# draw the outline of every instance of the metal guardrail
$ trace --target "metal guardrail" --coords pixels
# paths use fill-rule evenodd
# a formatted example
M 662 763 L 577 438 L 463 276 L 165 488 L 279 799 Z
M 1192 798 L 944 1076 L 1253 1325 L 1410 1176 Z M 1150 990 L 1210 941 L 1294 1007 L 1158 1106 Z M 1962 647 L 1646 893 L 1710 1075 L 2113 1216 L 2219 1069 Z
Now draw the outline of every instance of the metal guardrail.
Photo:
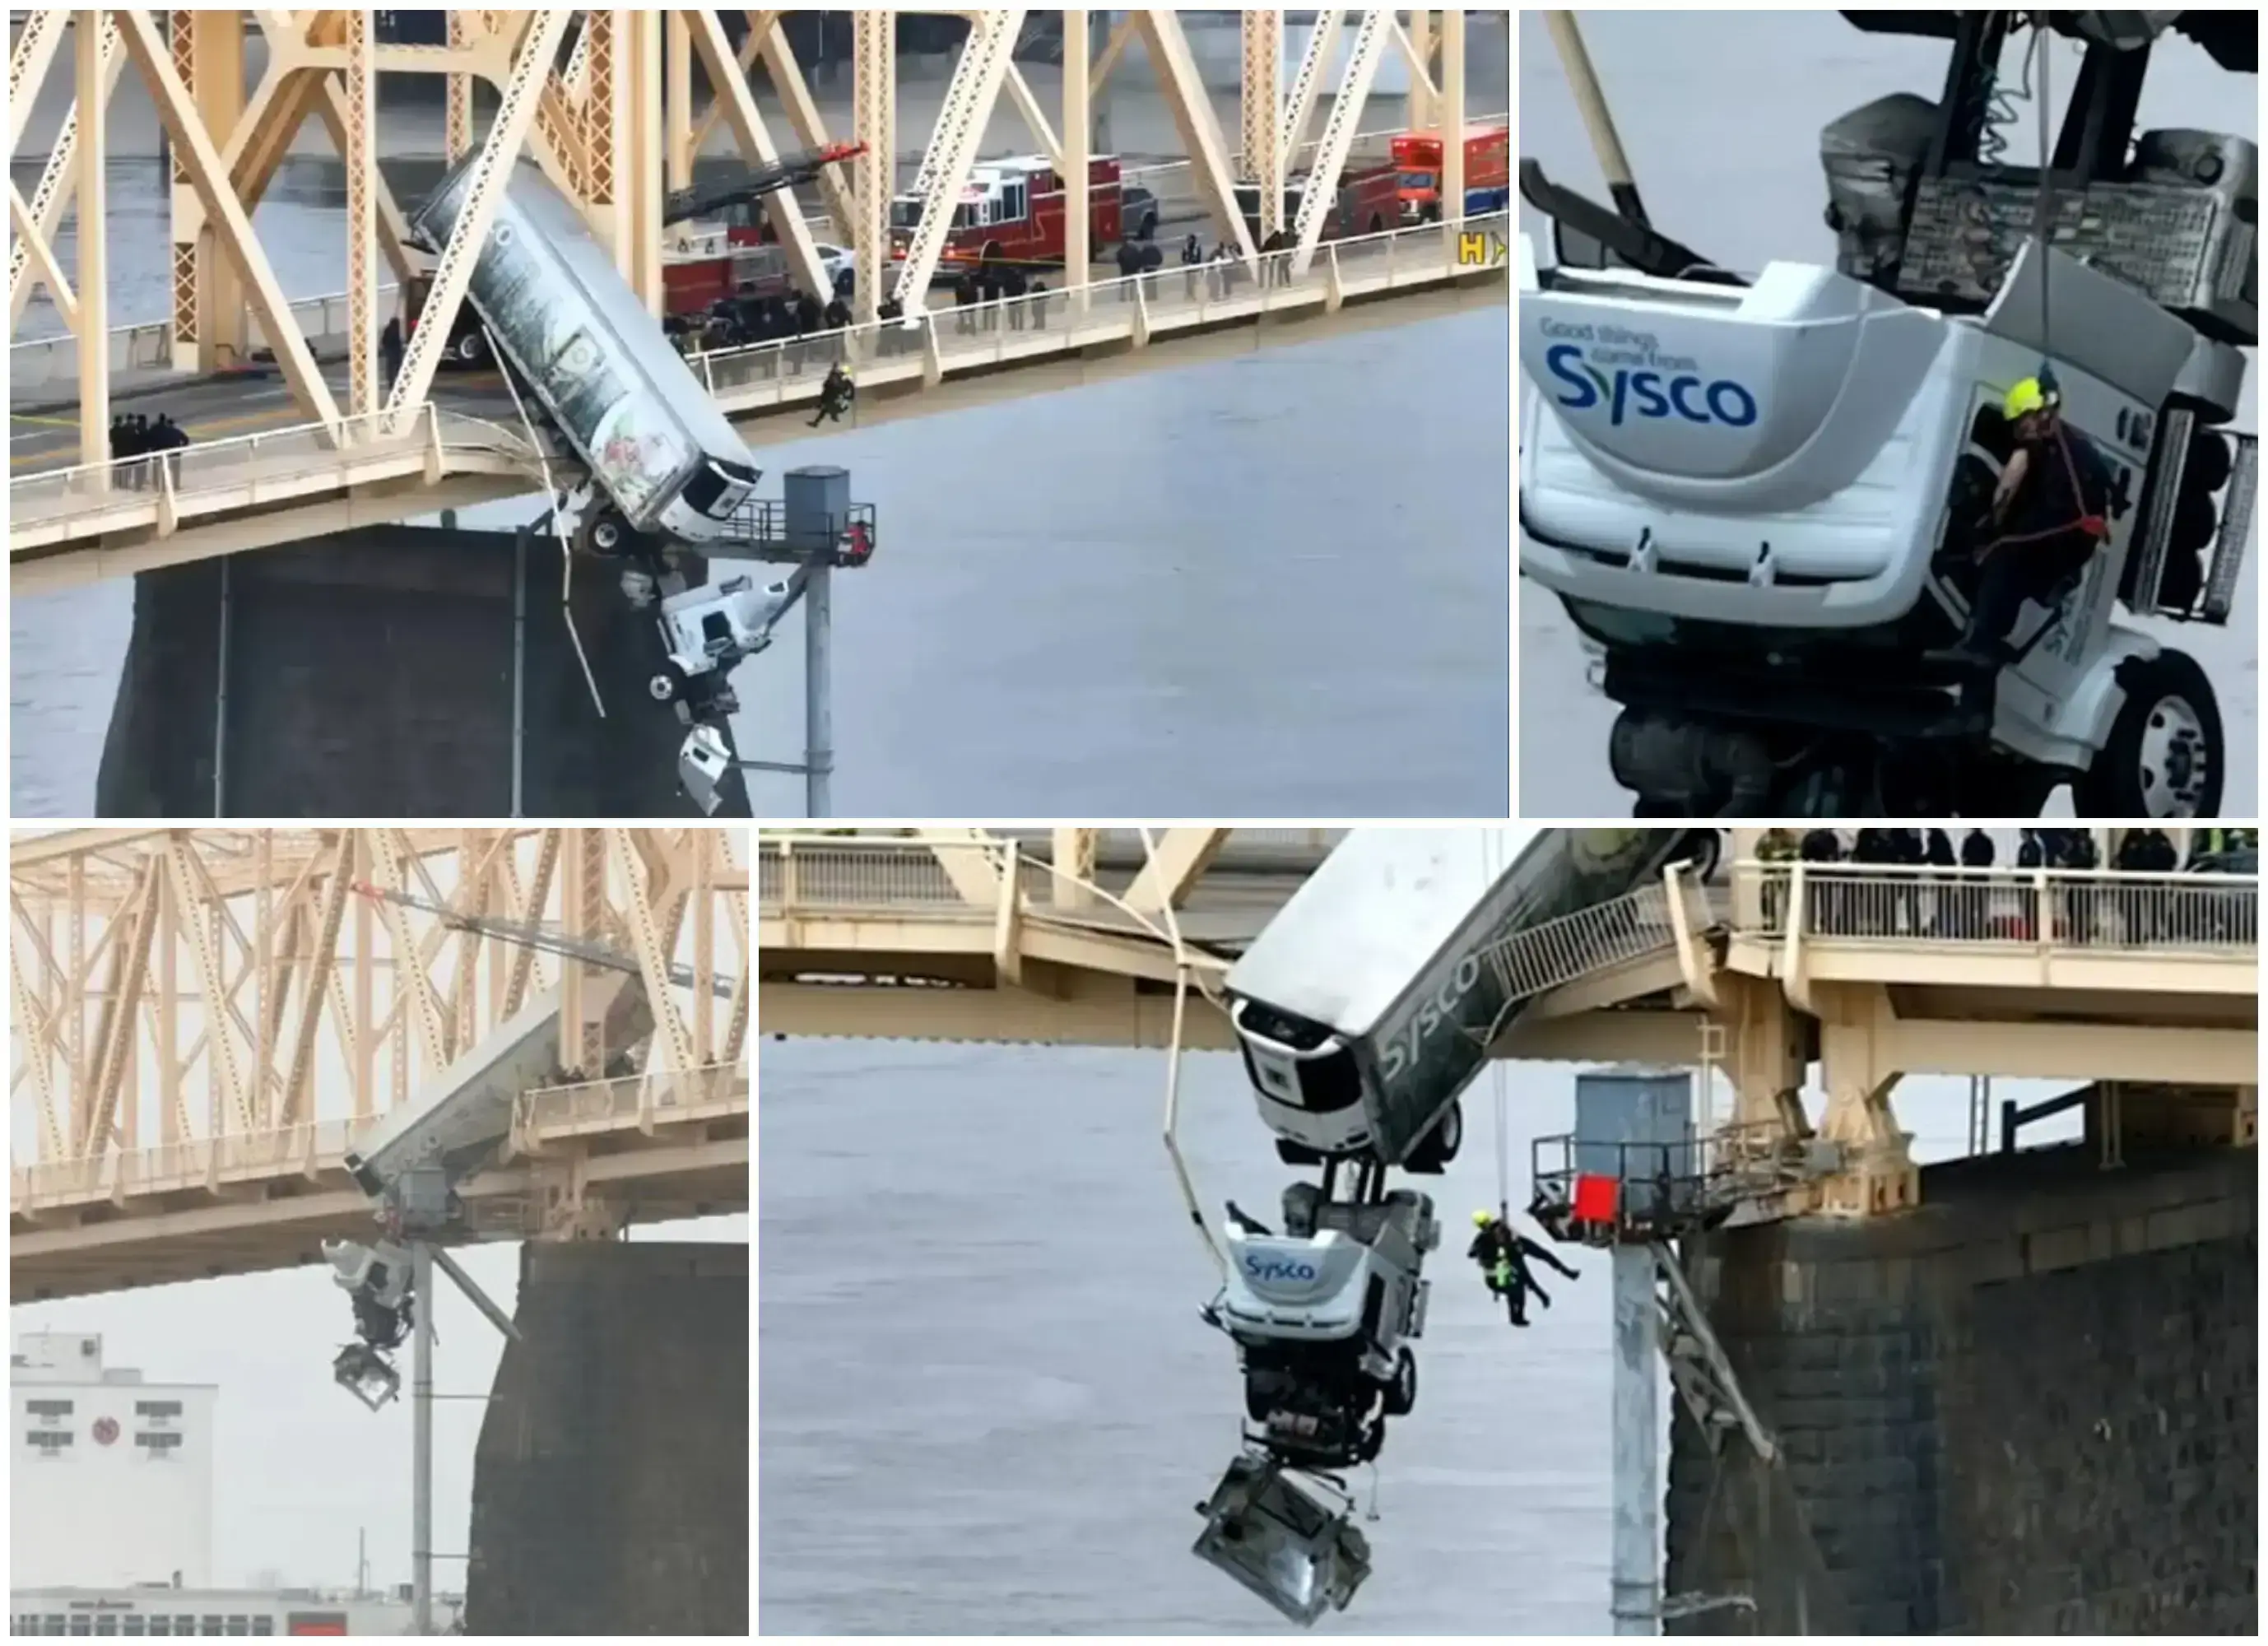
M 861 363 L 887 381 L 923 376 L 933 349 L 939 372 L 1076 352 L 1097 342 L 1322 307 L 1332 295 L 1452 283 L 1461 271 L 1454 238 L 1438 224 L 1324 245 L 1304 277 L 1289 277 L 1289 254 L 1272 254 L 1256 283 L 1240 265 L 1222 265 L 1219 287 L 1204 281 L 1175 296 L 1182 269 L 1160 269 L 1087 287 L 1083 313 L 1071 293 L 1056 292 L 689 358 L 689 362 L 728 413 L 814 400 L 826 368 L 839 360 Z M 288 497 L 320 491 L 320 481 L 357 460 L 404 454 L 421 440 L 437 441 L 444 463 L 452 449 L 471 449 L 530 463 L 531 486 L 540 485 L 526 441 L 495 423 L 428 404 L 409 432 L 387 437 L 373 419 L 345 419 L 346 450 L 329 429 L 313 424 L 184 448 L 166 456 L 75 466 L 14 478 L 8 488 L 11 527 L 55 525 L 80 514 L 101 516 L 103 531 L 130 530 L 159 519 L 154 496 L 170 476 L 177 511 L 202 491 L 232 491 L 272 483 Z M 1461 231 L 1500 244 L 1511 226 L 1508 213 L 1463 221 Z M 955 328 L 960 318 L 972 318 L 970 330 Z
M 9 485 L 11 528 L 42 525 L 99 512 L 106 530 L 125 530 L 157 523 L 162 508 L 192 512 L 200 494 L 250 492 L 249 502 L 260 504 L 263 487 L 277 497 L 298 496 L 336 480 L 343 464 L 439 455 L 445 472 L 451 452 L 475 451 L 511 462 L 525 462 L 534 476 L 534 454 L 523 438 L 494 422 L 428 403 L 399 432 L 387 432 L 383 412 L 342 419 L 337 434 L 318 424 L 195 444 L 163 454 L 44 471 L 15 478 Z
M 68 333 L 11 343 L 8 356 L 10 383 L 13 389 L 77 380 L 77 339 Z M 108 332 L 113 370 L 152 370 L 171 368 L 173 327 L 171 319 L 114 328 Z M 292 301 L 289 308 L 307 343 L 345 339 L 348 323 L 348 295 L 338 292 Z M 247 346 L 254 353 L 272 350 L 255 314 L 247 317 Z M 380 311 L 399 285 L 387 282 L 376 290 Z
M 1094 284 L 1079 292 L 1052 290 L 786 339 L 689 355 L 687 359 L 725 410 L 734 413 L 815 399 L 825 372 L 837 363 L 863 369 L 867 381 L 912 379 L 925 373 L 932 351 L 939 373 L 1072 353 L 1094 343 L 1317 309 L 1339 296 L 1451 282 L 1473 267 L 1460 262 L 1455 242 L 1440 224 L 1324 243 L 1304 275 L 1292 274 L 1293 253 L 1275 253 L 1259 259 L 1256 274 L 1240 262 L 1177 265 Z M 1461 231 L 1500 246 L 1511 229 L 1509 213 L 1464 220 Z
M 342 1169 L 342 1157 L 358 1136 L 385 1118 L 299 1124 L 261 1133 L 230 1134 L 11 1168 L 11 1209 L 22 1213 L 63 1206 L 257 1181 L 284 1173 Z M 575 1132 L 625 1130 L 672 1121 L 707 1118 L 748 1111 L 751 1087 L 748 1064 L 742 1062 L 541 1089 L 525 1094 L 515 1102 L 512 1141 L 524 1149 L 533 1140 Z
M 1800 937 L 1839 941 L 1940 942 L 2034 950 L 2049 948 L 2097 951 L 2178 951 L 2250 955 L 2257 952 L 2257 879 L 2252 876 L 2049 869 L 1974 869 L 1877 865 L 1803 864 Z M 1783 938 L 1794 891 L 1793 866 L 1749 862 L 1740 868 L 1758 880 L 1756 909 L 1735 928 L 1746 935 Z
M 9 356 L 10 382 L 21 388 L 77 378 L 76 339 L 66 332 L 11 343 Z M 171 365 L 172 327 L 171 319 L 111 328 L 111 358 L 125 369 L 156 369 Z M 289 306 L 307 341 L 345 337 L 349 295 L 336 292 L 298 299 Z M 1160 192 L 1157 185 L 1191 168 L 1187 159 L 1123 167 L 1121 180 Z M 666 252 L 686 256 L 717 255 L 728 248 L 725 231 L 672 237 L 665 246 Z M 1285 161 L 1286 176 L 1314 155 L 1321 138 L 1305 140 Z M 1354 145 L 1399 133 L 1400 123 L 1356 133 Z M 1508 112 L 1470 116 L 1468 126 L 1509 124 Z M 255 316 L 250 318 L 248 340 L 258 349 L 269 348 Z M 397 283 L 386 283 L 377 288 L 380 306 L 400 289 Z M 1231 152 L 1232 170 L 1243 156 L 1240 150 Z
M 1605 970 L 1670 948 L 1678 941 L 1671 916 L 1669 883 L 1655 879 L 1624 895 L 1513 934 L 1490 947 L 1483 956 L 1508 1001 L 1522 1001 Z M 1712 924 L 1705 892 L 1680 878 L 1679 893 L 1698 902 L 1689 905 L 1691 929 L 1701 930 Z
M 965 899 L 944 860 L 946 855 L 961 856 L 998 884 L 1006 848 L 1001 843 L 934 841 L 873 838 L 859 839 L 760 835 L 757 843 L 757 898 L 760 911 L 776 915 L 883 912 L 916 908 L 926 917 L 963 915 L 990 921 L 997 907 L 997 899 L 980 906 Z

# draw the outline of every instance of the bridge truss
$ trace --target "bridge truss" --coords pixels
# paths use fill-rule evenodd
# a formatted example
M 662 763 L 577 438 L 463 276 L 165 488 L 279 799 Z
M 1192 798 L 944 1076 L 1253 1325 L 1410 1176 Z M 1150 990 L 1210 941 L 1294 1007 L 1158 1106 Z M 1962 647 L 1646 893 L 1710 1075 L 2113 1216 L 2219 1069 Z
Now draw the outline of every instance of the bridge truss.
M 195 1230 L 240 1236 L 226 1259 L 196 1271 L 264 1266 L 303 1257 L 309 1214 L 369 1221 L 337 1163 L 354 1136 L 549 988 L 560 991 L 560 1084 L 523 1097 L 506 1155 L 516 1161 L 514 1217 L 532 1195 L 551 1206 L 525 1233 L 587 1231 L 614 1185 L 675 1177 L 706 1210 L 744 1209 L 751 944 L 743 837 L 714 829 L 92 830 L 16 837 L 11 857 L 12 1258 L 19 1273 L 33 1246 L 56 1260 Z M 650 1037 L 609 1044 L 608 1010 L 624 986 L 644 989 L 654 1009 Z M 258 1225 L 285 1225 L 262 1251 Z M 145 1251 L 140 1272 L 173 1272 Z
M 687 185 L 698 148 L 720 120 L 751 165 L 777 159 L 780 144 L 752 93 L 749 75 L 761 67 L 800 147 L 850 139 L 866 145 L 855 162 L 828 167 L 817 193 L 827 224 L 866 270 L 890 266 L 888 209 L 897 174 L 895 12 L 856 12 L 852 130 L 828 132 L 776 10 L 747 10 L 745 43 L 733 49 L 718 9 L 449 11 L 446 46 L 380 45 L 367 10 L 32 11 L 11 54 L 11 154 L 68 35 L 74 100 L 29 201 L 11 183 L 11 336 L 40 285 L 76 340 L 82 462 L 107 458 L 113 340 L 104 233 L 77 233 L 77 264 L 67 276 L 55 240 L 71 210 L 81 225 L 104 221 L 111 95 L 129 67 L 154 103 L 172 153 L 170 362 L 179 370 L 214 370 L 250 358 L 247 309 L 307 421 L 337 447 L 398 438 L 417 424 L 472 268 L 514 163 L 526 153 L 576 203 L 655 314 L 662 306 L 663 192 Z M 928 204 L 892 292 L 924 291 L 938 262 L 954 203 L 1003 95 L 1067 181 L 1067 287 L 1080 306 L 1090 278 L 1086 202 L 1091 101 L 1135 43 L 1149 56 L 1215 234 L 1252 268 L 1258 254 L 1233 192 L 1241 170 L 1261 186 L 1261 228 L 1293 234 L 1292 269 L 1314 258 L 1380 62 L 1393 50 L 1410 64 L 1410 122 L 1462 127 L 1465 112 L 1465 13 L 1323 12 L 1287 97 L 1282 91 L 1282 12 L 1243 12 L 1240 151 L 1228 147 L 1174 10 L 1129 11 L 1096 50 L 1086 11 L 1063 12 L 1064 61 L 1092 68 L 1064 75 L 1059 119 L 1052 123 L 1011 56 L 1028 13 L 1006 8 L 954 11 L 972 25 L 915 173 Z M 374 78 L 380 72 L 445 76 L 446 158 L 479 154 L 464 213 L 431 269 L 432 289 L 394 381 L 380 394 L 381 268 L 406 279 L 419 260 L 377 159 L 389 149 Z M 308 119 L 320 120 L 345 163 L 348 400 L 341 404 L 251 223 L 254 212 Z M 799 284 L 823 298 L 828 291 L 803 205 L 784 190 L 765 203 Z M 1312 151 L 1300 215 L 1285 224 L 1282 190 L 1293 158 Z M 1445 144 L 1444 198 L 1463 199 L 1462 145 Z M 885 282 L 858 281 L 854 323 L 873 324 Z M 475 133 L 474 82 L 495 88 L 497 104 L 485 132 Z M 259 35 L 265 70 L 247 92 L 245 45 Z M 715 94 L 697 107 L 690 66 L 697 58 Z M 1305 137 L 1326 88 L 1332 104 L 1312 145 Z M 1341 41 L 1351 41 L 1342 79 L 1328 84 Z M 1454 246 L 1460 225 L 1453 212 L 1440 233 Z

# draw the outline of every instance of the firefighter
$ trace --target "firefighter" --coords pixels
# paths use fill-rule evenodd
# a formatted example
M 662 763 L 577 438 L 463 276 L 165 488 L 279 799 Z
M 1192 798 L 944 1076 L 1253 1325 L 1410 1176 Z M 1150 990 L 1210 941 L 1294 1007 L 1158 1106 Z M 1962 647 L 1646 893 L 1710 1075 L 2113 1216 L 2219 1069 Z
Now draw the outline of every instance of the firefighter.
M 1539 1258 L 1570 1280 L 1578 1278 L 1578 1272 L 1557 1258 L 1549 1248 L 1518 1234 L 1505 1219 L 1483 1208 L 1473 1213 L 1476 1233 L 1467 1255 L 1478 1263 L 1491 1293 L 1506 1300 L 1510 1323 L 1517 1328 L 1527 1325 L 1526 1298 L 1530 1291 L 1543 1306 L 1550 1307 L 1550 1299 L 1536 1282 L 1527 1259 L 1531 1257 Z
M 842 363 L 838 362 L 832 365 L 821 388 L 816 415 L 808 426 L 815 428 L 827 420 L 839 421 L 855 401 L 856 388 L 849 372 Z

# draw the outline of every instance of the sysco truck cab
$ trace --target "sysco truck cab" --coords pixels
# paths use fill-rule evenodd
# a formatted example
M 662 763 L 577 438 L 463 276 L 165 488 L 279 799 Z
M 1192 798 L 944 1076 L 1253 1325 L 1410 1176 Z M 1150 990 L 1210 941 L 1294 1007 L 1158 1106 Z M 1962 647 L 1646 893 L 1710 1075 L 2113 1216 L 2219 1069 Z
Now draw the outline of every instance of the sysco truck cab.
M 2164 637 L 2167 624 L 2227 624 L 2251 532 L 2257 437 L 2233 432 L 2257 324 L 2257 146 L 2242 138 L 2194 130 L 2132 131 L 2152 39 L 2169 26 L 2194 33 L 2225 69 L 2257 73 L 2257 33 L 2221 26 L 2223 14 L 2046 13 L 2087 50 L 2048 173 L 1999 164 L 1997 68 L 2023 13 L 1850 13 L 1859 27 L 1950 35 L 1953 58 L 1942 100 L 1889 96 L 1832 123 L 1823 137 L 1837 267 L 1774 262 L 1752 277 L 1730 273 L 1643 223 L 1566 191 L 1523 162 L 1522 196 L 1552 220 L 1553 265 L 1521 237 L 1519 312 L 1523 390 L 1520 487 L 1522 572 L 1555 594 L 1598 657 L 1596 681 L 1620 708 L 1609 755 L 1639 816 L 2032 816 L 2066 782 L 2083 816 L 2214 816 L 2225 776 L 2221 714 L 2205 670 Z M 2103 462 L 2100 544 L 2078 569 L 2043 581 L 1977 674 L 1938 657 L 1962 634 L 1977 590 L 1986 511 L 2014 441 L 2001 406 L 2014 384 L 2038 376 Z

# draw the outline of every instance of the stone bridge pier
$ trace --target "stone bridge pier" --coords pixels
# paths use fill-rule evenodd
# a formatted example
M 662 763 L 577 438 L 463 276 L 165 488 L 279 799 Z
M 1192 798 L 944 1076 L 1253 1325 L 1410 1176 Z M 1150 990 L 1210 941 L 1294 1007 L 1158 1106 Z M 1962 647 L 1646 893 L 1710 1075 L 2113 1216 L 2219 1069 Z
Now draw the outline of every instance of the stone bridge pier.
M 507 1343 L 476 1448 L 464 1624 L 468 1634 L 526 1635 L 748 1635 L 749 1477 L 749 1248 L 740 1244 L 589 1241 L 526 1244 L 515 1320 L 521 1340 Z
M 678 791 L 677 751 L 685 728 L 646 689 L 658 651 L 652 612 L 630 609 L 605 564 L 581 557 L 569 583 L 555 542 L 534 535 L 403 527 L 379 527 L 136 574 L 132 635 L 98 776 L 96 813 L 106 817 L 699 817 L 697 808 Z M 730 772 L 719 816 L 748 816 L 745 783 Z
M 1784 1471 L 1761 1470 L 1737 1440 L 1718 1462 L 1682 1405 L 1672 1424 L 1666 1592 L 1751 1593 L 1757 1610 L 1713 1610 L 1671 1626 L 1679 1633 L 2257 1635 L 2257 1156 L 2254 1148 L 2125 1146 L 2124 1169 L 2105 1170 L 2093 1142 L 1927 1167 L 1917 1207 L 1881 1217 L 1796 1219 L 1707 1236 L 1687 1256 L 1687 1268 L 1747 1396 L 1786 1457 Z

